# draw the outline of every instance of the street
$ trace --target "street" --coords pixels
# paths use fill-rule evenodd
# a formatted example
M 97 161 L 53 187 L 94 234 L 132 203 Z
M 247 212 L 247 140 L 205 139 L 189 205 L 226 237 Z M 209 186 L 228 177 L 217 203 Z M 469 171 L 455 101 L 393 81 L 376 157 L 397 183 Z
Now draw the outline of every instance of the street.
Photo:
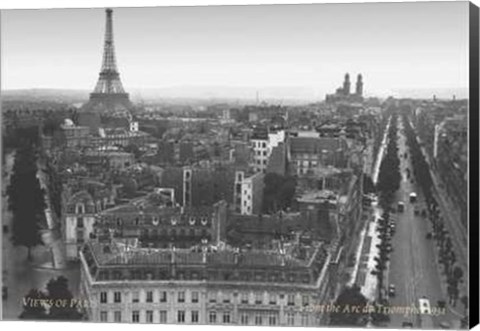
M 431 230 L 429 219 L 415 214 L 415 208 L 419 211 L 426 208 L 421 190 L 417 185 L 415 181 L 412 183 L 413 172 L 405 137 L 403 133 L 403 123 L 399 119 L 398 136 L 398 145 L 402 178 L 400 188 L 396 193 L 394 203 L 395 208 L 400 200 L 405 203 L 405 210 L 392 215 L 396 225 L 396 232 L 392 239 L 393 252 L 390 257 L 390 262 L 386 285 L 394 284 L 396 288 L 396 294 L 390 300 L 390 306 L 417 306 L 420 298 L 425 297 L 430 301 L 431 307 L 436 307 L 439 300 L 448 301 L 445 288 L 438 264 L 435 241 L 426 237 Z M 433 317 L 434 328 L 440 328 L 440 322 L 447 322 L 453 327 L 459 327 L 461 316 L 448 308 L 446 313 Z M 401 328 L 403 322 L 412 322 L 415 327 L 419 328 L 419 316 L 411 314 L 407 316 L 401 315 L 392 315 L 390 327 Z M 409 203 L 409 195 L 412 191 L 418 194 L 417 202 Z M 410 168 L 410 179 L 405 171 Z M 407 159 L 403 156 L 407 152 Z

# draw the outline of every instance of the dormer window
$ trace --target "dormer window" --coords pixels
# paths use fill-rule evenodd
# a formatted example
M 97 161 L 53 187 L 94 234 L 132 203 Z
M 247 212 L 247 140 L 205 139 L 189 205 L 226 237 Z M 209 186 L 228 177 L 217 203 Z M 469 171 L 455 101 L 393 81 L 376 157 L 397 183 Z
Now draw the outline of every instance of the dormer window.
M 84 214 L 85 212 L 85 207 L 83 203 L 77 203 L 75 209 L 75 213 L 78 214 Z

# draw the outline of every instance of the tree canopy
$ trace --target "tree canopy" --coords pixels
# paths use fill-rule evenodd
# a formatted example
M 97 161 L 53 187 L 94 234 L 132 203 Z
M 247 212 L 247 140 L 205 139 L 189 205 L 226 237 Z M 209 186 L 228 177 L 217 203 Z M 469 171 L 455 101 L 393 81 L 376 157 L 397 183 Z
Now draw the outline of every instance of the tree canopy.
M 343 326 L 360 326 L 365 324 L 368 313 L 365 309 L 368 302 L 367 298 L 362 294 L 358 286 L 355 285 L 351 287 L 345 287 L 337 298 L 334 305 L 339 308 L 330 314 L 330 325 Z
M 290 207 L 292 203 L 293 197 L 295 192 L 296 182 L 295 178 L 290 176 L 283 176 L 279 174 L 273 173 L 269 173 L 265 175 L 264 182 L 264 190 L 263 209 L 265 213 L 274 213 L 280 210 L 284 210 Z

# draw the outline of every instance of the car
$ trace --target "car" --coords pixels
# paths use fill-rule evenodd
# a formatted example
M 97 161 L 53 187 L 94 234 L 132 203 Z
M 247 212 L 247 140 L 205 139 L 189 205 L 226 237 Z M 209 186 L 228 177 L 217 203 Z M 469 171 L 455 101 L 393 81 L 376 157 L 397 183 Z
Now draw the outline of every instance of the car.
M 390 297 L 394 297 L 395 295 L 395 286 L 394 284 L 390 284 L 388 290 L 388 294 Z
M 408 328 L 413 329 L 413 323 L 411 322 L 404 321 L 402 324 L 402 328 Z
M 429 315 L 431 314 L 431 309 L 430 302 L 424 295 L 419 301 L 420 314 L 424 314 Z
M 417 194 L 415 192 L 411 192 L 409 196 L 410 203 L 415 203 L 417 200 Z

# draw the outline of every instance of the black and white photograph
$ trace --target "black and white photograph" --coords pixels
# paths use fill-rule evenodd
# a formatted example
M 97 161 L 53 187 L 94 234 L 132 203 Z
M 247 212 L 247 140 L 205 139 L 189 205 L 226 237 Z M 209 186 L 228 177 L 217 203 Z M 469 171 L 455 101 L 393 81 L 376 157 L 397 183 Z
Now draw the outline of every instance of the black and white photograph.
M 1 9 L 1 130 L 2 136 L 1 319 L 5 321 L 63 321 L 115 323 L 415 329 L 468 329 L 470 325 L 470 294 L 469 265 L 469 182 L 470 128 L 471 102 L 471 75 L 470 57 L 472 16 L 478 25 L 478 7 L 466 1 L 439 2 L 182 6 L 82 8 Z

